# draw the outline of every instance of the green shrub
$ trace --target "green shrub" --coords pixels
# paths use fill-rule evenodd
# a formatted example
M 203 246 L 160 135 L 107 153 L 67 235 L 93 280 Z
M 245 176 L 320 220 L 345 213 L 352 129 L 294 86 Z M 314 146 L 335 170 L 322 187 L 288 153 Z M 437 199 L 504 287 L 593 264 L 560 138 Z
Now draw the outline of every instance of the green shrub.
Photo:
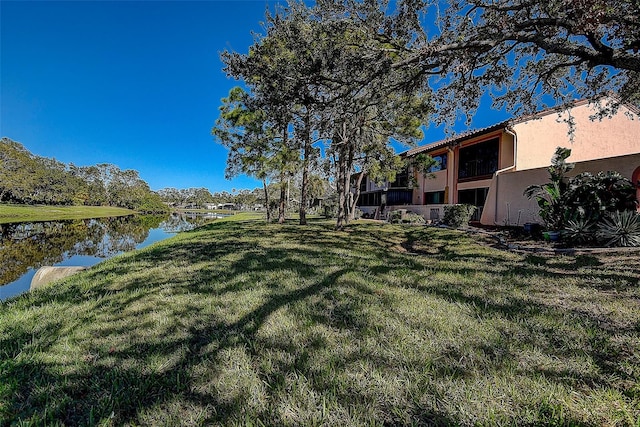
M 632 182 L 615 171 L 593 173 L 585 172 L 568 179 L 565 174 L 574 168 L 574 164 L 566 161 L 571 153 L 571 149 L 558 147 L 551 161 L 551 165 L 548 169 L 550 176 L 550 182 L 542 185 L 531 185 L 525 190 L 524 195 L 537 201 L 540 209 L 539 214 L 548 230 L 563 231 L 563 237 L 574 243 L 586 243 L 596 240 L 596 228 L 604 228 L 598 237 L 606 241 L 608 245 L 626 245 L 632 242 L 628 237 L 629 226 L 633 230 L 633 215 L 623 215 L 619 212 L 635 209 L 635 188 Z
M 568 242 L 582 244 L 588 243 L 594 241 L 596 236 L 597 225 L 595 221 L 582 217 L 578 217 L 574 219 L 568 220 L 563 231 L 563 236 Z
M 450 205 L 444 206 L 444 212 L 443 223 L 452 227 L 458 228 L 464 225 L 468 224 L 476 208 L 475 206 L 466 204 L 458 204 L 454 205 Z
M 404 223 L 407 224 L 425 224 L 426 222 L 424 218 L 420 215 L 411 211 L 407 211 L 406 209 L 398 209 L 393 211 L 389 215 L 389 222 L 396 224 Z
M 410 224 L 417 225 L 425 224 L 426 222 L 425 218 L 422 215 L 409 211 L 406 216 L 404 222 L 406 222 Z
M 157 194 L 150 193 L 142 197 L 142 199 L 135 204 L 132 208 L 137 211 L 143 213 L 168 213 L 170 209 L 161 199 Z
M 564 195 L 568 186 L 565 176 L 567 172 L 571 171 L 575 165 L 566 161 L 572 150 L 558 146 L 551 160 L 551 165 L 547 169 L 550 176 L 550 182 L 542 185 L 531 185 L 525 190 L 524 194 L 527 198 L 536 200 L 540 209 L 539 214 L 548 230 L 560 230 L 564 228 L 568 213 L 566 201 Z
M 397 209 L 399 210 L 394 210 L 389 213 L 388 219 L 390 223 L 394 224 L 398 224 L 402 222 L 403 217 L 406 213 L 406 210 L 402 209 Z
M 609 214 L 599 223 L 599 229 L 597 233 L 598 238 L 607 246 L 627 246 L 636 247 L 640 246 L 640 214 L 633 211 L 625 211 L 621 212 L 617 211 Z
M 328 219 L 332 219 L 337 217 L 338 211 L 338 201 L 336 196 L 331 196 L 324 201 L 322 209 L 324 217 Z
M 635 209 L 635 187 L 631 181 L 615 171 L 601 171 L 595 174 L 584 172 L 569 180 L 567 189 L 563 197 L 566 208 L 574 216 L 597 222 L 606 217 L 607 213 Z

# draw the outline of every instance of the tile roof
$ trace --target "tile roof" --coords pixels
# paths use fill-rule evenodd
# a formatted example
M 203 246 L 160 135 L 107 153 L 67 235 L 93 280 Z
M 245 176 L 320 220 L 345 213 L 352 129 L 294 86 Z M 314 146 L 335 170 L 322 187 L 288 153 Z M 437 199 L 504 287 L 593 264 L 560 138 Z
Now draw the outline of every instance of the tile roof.
M 439 148 L 455 144 L 463 140 L 471 138 L 502 129 L 508 126 L 512 121 L 504 121 L 487 127 L 478 129 L 467 131 L 452 137 L 448 138 L 432 143 L 412 148 L 400 154 L 402 156 L 412 156 L 424 152 L 432 151 Z
M 413 148 L 401 153 L 400 156 L 413 156 L 423 152 L 428 152 L 440 148 L 453 145 L 462 141 L 468 139 L 509 127 L 513 125 L 540 118 L 553 113 L 559 113 L 575 107 L 587 104 L 595 101 L 587 99 L 581 99 L 563 105 L 547 108 L 534 113 L 514 118 L 483 128 L 467 131 L 449 138 Z M 607 97 L 611 99 L 614 103 L 619 103 L 627 108 L 636 114 L 640 115 L 640 108 L 632 104 L 620 101 L 618 97 L 614 94 L 609 94 Z

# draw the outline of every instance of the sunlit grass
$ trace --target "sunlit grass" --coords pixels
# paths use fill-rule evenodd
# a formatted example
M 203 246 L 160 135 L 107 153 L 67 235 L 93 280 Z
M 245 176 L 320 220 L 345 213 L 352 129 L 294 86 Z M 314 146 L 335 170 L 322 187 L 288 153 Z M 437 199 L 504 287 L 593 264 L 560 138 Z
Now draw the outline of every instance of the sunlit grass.
M 127 209 L 115 207 L 99 206 L 55 206 L 33 205 L 14 205 L 0 204 L 0 224 L 31 221 L 48 221 L 74 219 L 79 219 L 109 217 L 131 215 L 136 212 Z
M 338 233 L 330 222 L 315 222 L 303 228 L 292 222 L 279 227 L 235 216 L 234 222 L 222 221 L 105 262 L 65 281 L 0 304 L 0 425 L 22 421 L 38 424 L 239 425 L 636 425 L 640 420 L 640 253 L 546 257 L 537 255 L 525 256 L 493 249 L 458 231 L 359 223 Z

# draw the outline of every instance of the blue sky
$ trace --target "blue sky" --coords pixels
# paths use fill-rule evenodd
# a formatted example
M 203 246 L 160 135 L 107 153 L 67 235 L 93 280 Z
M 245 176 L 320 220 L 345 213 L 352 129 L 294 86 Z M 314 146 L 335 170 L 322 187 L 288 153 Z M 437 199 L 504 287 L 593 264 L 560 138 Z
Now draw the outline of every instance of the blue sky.
M 253 40 L 252 31 L 260 32 L 265 10 L 278 2 L 265 0 L 176 2 L 168 1 L 80 1 L 60 2 L 9 1 L 1 0 L 0 8 L 0 135 L 18 141 L 35 154 L 82 166 L 103 163 L 112 163 L 123 169 L 136 169 L 154 190 L 166 187 L 206 187 L 213 192 L 256 187 L 261 184 L 244 176 L 229 181 L 224 178 L 227 150 L 215 143 L 209 132 L 217 117 L 220 101 L 237 82 L 223 74 L 219 53 L 226 49 L 245 53 Z M 493 116 L 475 119 L 474 126 L 483 126 L 497 122 L 504 117 Z M 443 135 L 438 129 L 430 129 L 424 141 L 429 142 L 440 139 Z

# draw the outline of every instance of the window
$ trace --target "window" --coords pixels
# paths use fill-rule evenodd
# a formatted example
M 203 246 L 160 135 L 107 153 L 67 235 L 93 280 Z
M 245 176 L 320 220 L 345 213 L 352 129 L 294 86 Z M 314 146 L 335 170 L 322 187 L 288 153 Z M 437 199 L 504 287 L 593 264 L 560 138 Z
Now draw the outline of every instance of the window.
M 458 177 L 460 181 L 468 181 L 476 179 L 485 179 L 493 174 L 498 168 L 499 139 L 495 138 L 488 141 L 480 143 L 464 148 L 460 149 Z
M 409 181 L 409 175 L 407 170 L 403 170 L 403 171 L 397 173 L 395 181 L 394 181 L 390 183 L 390 187 L 397 188 L 404 188 L 408 187 Z
M 360 195 L 357 205 L 360 206 L 379 206 L 381 203 L 381 192 L 375 192 L 371 193 L 365 193 Z
M 437 172 L 441 170 L 446 170 L 447 168 L 447 153 L 446 153 L 439 155 L 431 157 L 438 163 L 430 168 L 429 168 L 428 172 L 431 173 Z
M 437 191 L 435 192 L 425 192 L 424 195 L 424 203 L 427 204 L 442 204 L 446 203 L 444 199 L 445 197 L 445 192 L 443 191 Z
M 412 197 L 413 193 L 412 190 L 391 190 L 387 192 L 387 205 L 404 205 L 412 203 Z
M 463 204 L 469 204 L 475 206 L 477 208 L 472 217 L 471 220 L 475 221 L 479 221 L 482 213 L 487 196 L 489 188 L 476 188 L 474 189 L 462 190 L 458 191 L 458 203 Z

